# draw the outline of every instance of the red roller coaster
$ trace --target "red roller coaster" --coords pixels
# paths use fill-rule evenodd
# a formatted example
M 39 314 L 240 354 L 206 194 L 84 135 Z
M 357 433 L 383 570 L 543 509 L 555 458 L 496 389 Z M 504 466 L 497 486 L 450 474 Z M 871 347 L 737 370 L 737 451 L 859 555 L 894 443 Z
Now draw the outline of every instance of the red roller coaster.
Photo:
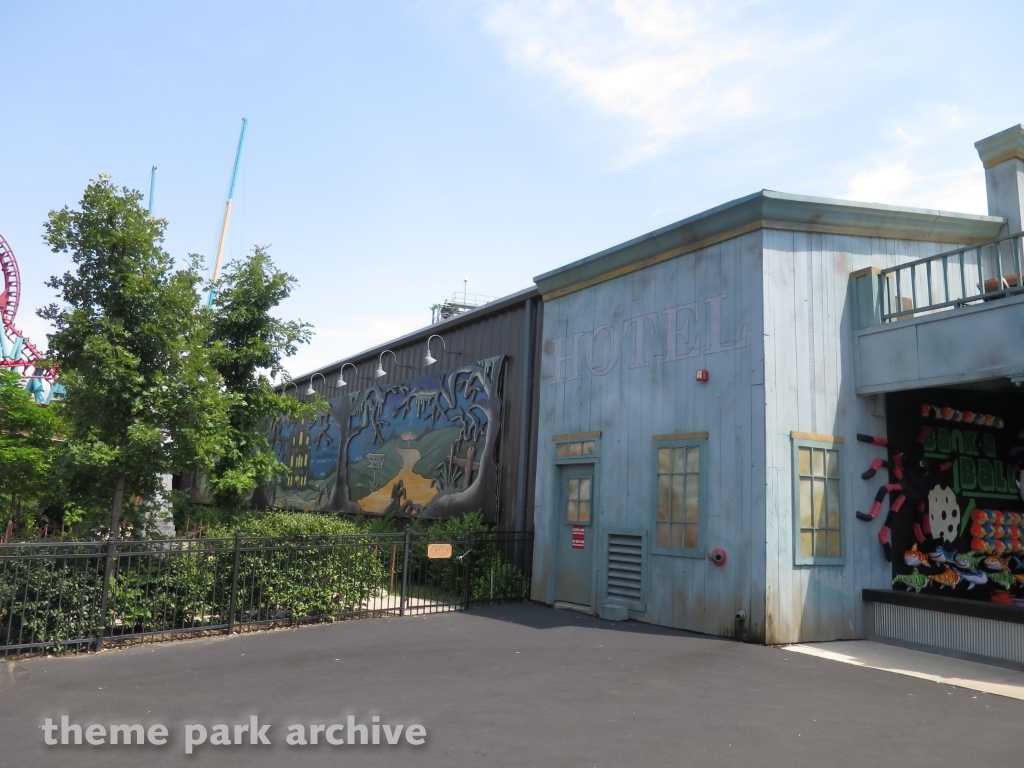
M 48 401 L 53 384 L 58 376 L 53 368 L 37 368 L 38 361 L 44 357 L 35 346 L 15 327 L 14 322 L 20 299 L 21 288 L 20 275 L 16 259 L 12 249 L 4 238 L 0 235 L 0 269 L 3 273 L 4 289 L 0 296 L 0 315 L 3 325 L 3 337 L 0 341 L 2 352 L 0 356 L 0 368 L 14 369 L 26 379 L 27 388 L 34 393 L 40 402 Z

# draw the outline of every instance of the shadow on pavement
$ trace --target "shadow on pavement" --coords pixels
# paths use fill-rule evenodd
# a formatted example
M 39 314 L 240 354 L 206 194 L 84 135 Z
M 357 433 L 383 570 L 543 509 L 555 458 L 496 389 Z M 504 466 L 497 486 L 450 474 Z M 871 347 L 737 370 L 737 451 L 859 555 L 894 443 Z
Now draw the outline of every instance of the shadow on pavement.
M 674 636 L 708 640 L 733 642 L 732 638 L 724 638 L 642 623 L 632 620 L 620 622 L 604 620 L 596 616 L 569 609 L 557 609 L 541 603 L 530 602 L 510 605 L 480 608 L 469 610 L 466 614 L 515 624 L 536 629 L 554 629 L 566 627 L 579 627 L 657 636 Z

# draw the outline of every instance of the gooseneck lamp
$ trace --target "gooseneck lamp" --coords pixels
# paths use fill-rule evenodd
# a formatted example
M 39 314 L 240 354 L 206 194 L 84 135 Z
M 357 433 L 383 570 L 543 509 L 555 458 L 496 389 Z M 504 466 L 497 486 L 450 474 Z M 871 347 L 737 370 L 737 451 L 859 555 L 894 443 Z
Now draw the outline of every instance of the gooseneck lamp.
M 358 378 L 358 370 L 354 364 L 350 363 L 344 363 L 341 368 L 338 375 L 338 382 L 337 387 L 340 388 L 347 386 L 347 383 L 344 378 L 343 373 L 345 366 L 349 366 L 356 370 Z
M 430 351 L 430 341 L 434 338 L 441 339 L 443 351 L 448 354 L 461 355 L 462 351 L 448 351 L 443 337 L 438 334 L 434 334 L 427 338 L 427 353 L 424 359 L 424 365 L 429 366 L 437 362 L 437 361 L 432 355 Z
M 315 376 L 320 375 L 324 382 L 326 387 L 326 378 L 323 374 L 319 373 L 314 373 L 311 377 L 310 381 L 305 391 L 304 390 L 304 395 L 309 396 L 315 396 L 316 392 L 312 384 L 313 380 L 315 380 Z
M 397 360 L 397 355 L 393 351 L 386 349 L 380 354 L 378 366 L 375 372 L 375 378 L 379 378 L 388 374 L 383 368 L 382 361 L 384 354 L 389 353 L 395 358 L 395 362 L 396 366 L 398 365 Z

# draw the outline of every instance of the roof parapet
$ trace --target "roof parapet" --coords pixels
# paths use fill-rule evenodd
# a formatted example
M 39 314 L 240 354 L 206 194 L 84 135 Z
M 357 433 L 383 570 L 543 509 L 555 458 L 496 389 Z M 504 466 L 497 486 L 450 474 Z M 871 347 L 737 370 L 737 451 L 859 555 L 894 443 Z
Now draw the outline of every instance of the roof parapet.
M 962 244 L 984 242 L 995 238 L 1005 223 L 1005 218 L 789 194 L 768 190 L 763 191 L 729 202 L 538 276 L 534 280 L 545 299 L 554 298 L 759 229 L 776 229 Z

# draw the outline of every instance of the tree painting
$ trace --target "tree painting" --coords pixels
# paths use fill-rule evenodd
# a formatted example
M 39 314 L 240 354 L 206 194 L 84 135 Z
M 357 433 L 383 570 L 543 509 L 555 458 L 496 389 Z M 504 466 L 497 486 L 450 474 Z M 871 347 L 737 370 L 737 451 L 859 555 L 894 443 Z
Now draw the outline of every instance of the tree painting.
M 290 447 L 306 442 L 293 436 L 300 430 L 308 434 L 309 470 L 304 476 L 302 461 L 294 476 L 305 482 L 302 492 L 286 479 L 277 488 L 277 503 L 284 506 L 369 514 L 444 518 L 486 506 L 486 487 L 496 473 L 492 469 L 501 411 L 498 389 L 504 357 L 498 357 L 434 374 L 354 392 L 328 401 L 329 408 L 314 419 L 299 423 L 275 425 L 273 437 L 278 457 L 287 467 Z

